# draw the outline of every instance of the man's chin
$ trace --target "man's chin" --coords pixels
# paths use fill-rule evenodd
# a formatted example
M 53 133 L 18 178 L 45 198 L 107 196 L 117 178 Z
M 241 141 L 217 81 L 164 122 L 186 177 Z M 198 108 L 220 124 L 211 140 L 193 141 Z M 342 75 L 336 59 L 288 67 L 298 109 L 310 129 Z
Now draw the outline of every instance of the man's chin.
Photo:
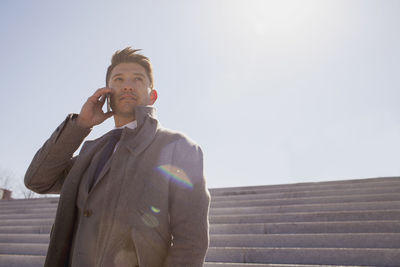
M 114 110 L 114 115 L 121 116 L 121 117 L 125 117 L 134 116 L 135 112 L 135 110 L 136 106 L 134 107 L 133 107 L 122 109 L 118 109 Z

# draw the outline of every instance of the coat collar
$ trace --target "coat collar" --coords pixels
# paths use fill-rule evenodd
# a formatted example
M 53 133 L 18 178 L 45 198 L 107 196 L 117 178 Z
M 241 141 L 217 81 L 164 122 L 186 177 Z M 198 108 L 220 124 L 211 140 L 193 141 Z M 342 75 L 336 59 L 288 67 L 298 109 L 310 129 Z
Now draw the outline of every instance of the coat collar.
M 158 123 L 155 112 L 155 108 L 148 106 L 138 106 L 136 110 L 137 127 L 133 129 L 125 127 L 122 132 L 121 138 L 119 142 L 118 147 L 115 153 L 115 156 L 120 157 L 126 157 L 126 153 L 119 150 L 126 149 L 135 157 L 145 150 L 147 146 L 151 144 L 156 134 L 158 127 Z M 85 149 L 85 155 L 92 155 L 102 147 L 103 147 L 108 138 L 112 131 L 110 131 L 101 137 L 97 142 L 89 141 L 88 145 L 88 149 Z M 107 161 L 96 182 L 92 187 L 92 191 L 108 171 L 111 166 L 111 161 Z M 90 159 L 94 156 L 88 156 L 84 158 L 88 158 Z
M 134 129 L 124 128 L 121 138 L 119 146 L 123 146 L 127 147 L 129 151 L 135 155 L 137 155 L 143 151 L 151 142 L 155 136 L 156 132 L 159 127 L 158 119 L 157 121 L 156 116 L 156 109 L 151 106 L 139 106 L 135 108 L 135 112 L 137 123 L 137 127 Z
M 138 122 L 138 126 L 142 125 L 147 117 L 152 117 L 150 118 L 156 119 L 156 109 L 152 106 L 137 106 L 135 110 L 135 115 L 136 119 Z
M 156 109 L 151 106 L 139 106 L 135 108 L 135 112 L 137 123 L 136 129 L 124 128 L 122 133 L 119 145 L 123 145 L 127 146 L 130 151 L 138 155 L 138 151 L 134 151 L 139 148 L 140 152 L 149 145 L 151 141 L 154 137 L 158 128 L 159 128 L 159 123 L 156 117 Z M 111 132 L 110 130 L 109 132 L 98 138 L 98 139 L 86 141 L 83 145 L 87 148 L 83 150 L 90 154 L 97 152 L 99 148 L 103 146 Z

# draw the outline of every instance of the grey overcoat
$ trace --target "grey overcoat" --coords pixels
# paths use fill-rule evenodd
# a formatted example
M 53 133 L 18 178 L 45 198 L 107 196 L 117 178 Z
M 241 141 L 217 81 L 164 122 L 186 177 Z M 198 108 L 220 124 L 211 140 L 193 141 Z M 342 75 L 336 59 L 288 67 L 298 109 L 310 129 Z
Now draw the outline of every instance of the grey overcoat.
M 104 197 L 104 224 L 100 227 L 98 241 L 96 247 L 96 266 L 104 266 L 110 251 L 109 242 L 120 223 L 126 224 L 130 230 L 129 234 L 135 244 L 137 256 L 140 267 L 193 267 L 202 266 L 208 245 L 208 213 L 210 198 L 205 182 L 203 171 L 203 158 L 201 148 L 183 135 L 163 128 L 156 118 L 152 107 L 145 106 L 136 108 L 137 129 L 124 128 L 118 147 L 111 160 L 102 173 L 107 172 L 111 178 L 107 185 Z M 45 267 L 67 266 L 76 214 L 76 199 L 80 182 L 94 155 L 104 143 L 107 134 L 93 141 L 85 141 L 78 156 L 72 157 L 90 130 L 77 127 L 74 119 L 75 115 L 70 115 L 56 130 L 36 154 L 25 175 L 25 183 L 28 188 L 38 193 L 61 193 L 46 260 Z

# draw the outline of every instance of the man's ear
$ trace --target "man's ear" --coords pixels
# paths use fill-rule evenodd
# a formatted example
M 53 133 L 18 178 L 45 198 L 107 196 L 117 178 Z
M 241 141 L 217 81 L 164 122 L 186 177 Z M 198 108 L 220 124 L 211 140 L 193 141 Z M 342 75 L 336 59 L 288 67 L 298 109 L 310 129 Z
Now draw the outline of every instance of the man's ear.
M 158 97 L 158 94 L 156 90 L 154 89 L 152 89 L 150 93 L 150 105 L 153 105 L 156 101 Z

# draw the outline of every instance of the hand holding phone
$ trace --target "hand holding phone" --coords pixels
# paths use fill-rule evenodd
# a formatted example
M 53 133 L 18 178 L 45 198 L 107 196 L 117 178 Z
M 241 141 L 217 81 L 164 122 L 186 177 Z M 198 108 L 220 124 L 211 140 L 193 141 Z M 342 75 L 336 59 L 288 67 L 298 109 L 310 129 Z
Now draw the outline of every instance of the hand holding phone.
M 77 118 L 77 123 L 83 127 L 88 128 L 92 127 L 101 123 L 112 116 L 110 101 L 111 95 L 111 89 L 105 87 L 99 89 L 91 96 L 87 100 L 82 107 L 80 112 Z M 104 103 L 107 102 L 107 112 L 103 112 Z

